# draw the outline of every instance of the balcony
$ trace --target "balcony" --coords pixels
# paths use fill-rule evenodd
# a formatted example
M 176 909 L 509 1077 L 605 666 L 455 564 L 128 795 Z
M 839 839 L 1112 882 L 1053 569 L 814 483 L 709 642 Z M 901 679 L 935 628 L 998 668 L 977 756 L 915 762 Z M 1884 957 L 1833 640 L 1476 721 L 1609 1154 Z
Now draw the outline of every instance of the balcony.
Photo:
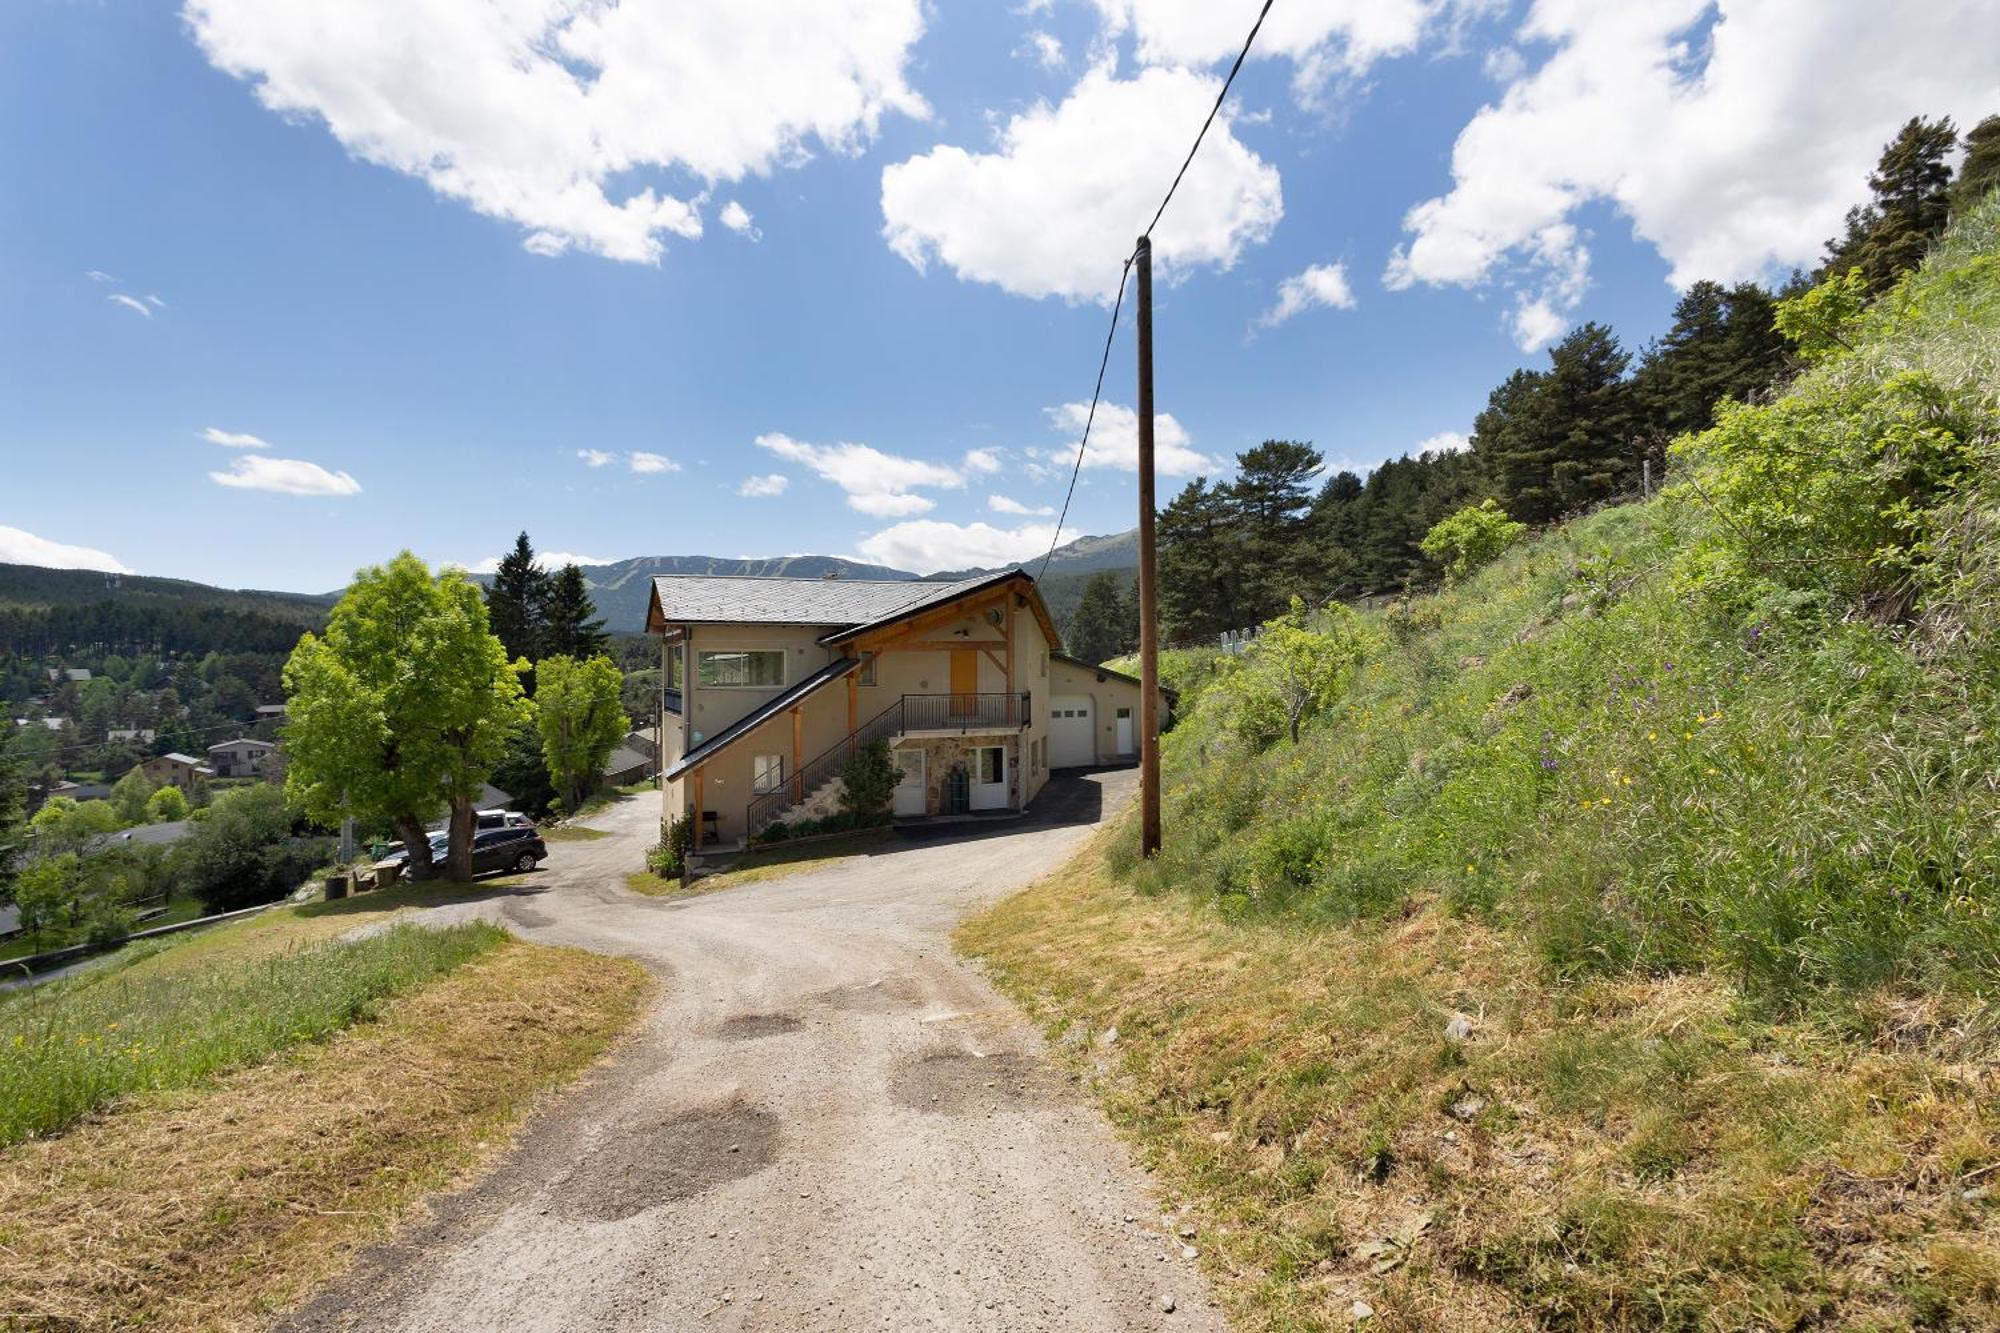
M 1029 693 L 934 694 L 904 695 L 900 702 L 902 713 L 899 731 L 904 734 L 919 733 L 963 734 L 1019 729 L 1027 725 L 1031 717 Z
M 678 716 L 683 713 L 682 690 L 670 687 L 663 690 L 663 708 L 666 713 Z

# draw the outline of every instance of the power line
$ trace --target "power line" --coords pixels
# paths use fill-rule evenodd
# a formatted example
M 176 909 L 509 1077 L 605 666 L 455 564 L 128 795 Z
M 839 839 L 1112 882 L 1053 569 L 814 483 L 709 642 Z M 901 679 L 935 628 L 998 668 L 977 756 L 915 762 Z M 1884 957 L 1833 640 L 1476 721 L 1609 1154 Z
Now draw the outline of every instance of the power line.
M 1061 537 L 1063 524 L 1071 503 L 1101 394 L 1110 352 L 1115 337 L 1123 297 L 1137 250 L 1124 257 L 1118 288 L 1094 389 L 1061 512 L 1037 575 L 1037 582 L 1041 581 Z M 1235 78 L 1240 71 L 1274 1 L 1265 0 L 1210 110 L 1152 219 L 1141 236 L 1148 240 L 1167 209 L 1226 99 Z

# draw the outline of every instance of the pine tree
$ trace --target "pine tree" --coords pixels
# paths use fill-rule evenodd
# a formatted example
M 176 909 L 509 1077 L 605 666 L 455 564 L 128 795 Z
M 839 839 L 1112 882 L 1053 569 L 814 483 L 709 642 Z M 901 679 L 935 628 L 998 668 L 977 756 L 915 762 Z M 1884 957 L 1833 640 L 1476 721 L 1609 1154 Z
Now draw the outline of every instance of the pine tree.
M 1360 592 L 1355 547 L 1356 528 L 1353 509 L 1365 490 L 1363 480 L 1352 471 L 1342 470 L 1329 478 L 1315 498 L 1306 520 L 1304 543 L 1311 563 L 1305 583 L 1311 594 L 1304 599 L 1315 605 L 1329 600 L 1350 597 Z
M 1623 377 L 1630 360 L 1609 328 L 1592 322 L 1579 327 L 1552 349 L 1548 394 L 1557 452 L 1549 478 L 1561 512 L 1568 514 L 1605 498 L 1638 476 L 1639 453 L 1630 439 L 1629 387 Z
M 1096 573 L 1088 580 L 1064 638 L 1067 652 L 1083 661 L 1098 664 L 1118 655 L 1120 651 L 1122 609 L 1120 591 L 1121 576 L 1118 572 L 1106 570 Z
M 1242 607 L 1241 547 L 1233 527 L 1234 512 L 1226 487 L 1211 487 L 1205 478 L 1197 477 L 1160 513 L 1158 524 L 1159 611 L 1164 642 L 1183 645 L 1213 640 L 1221 632 L 1249 624 Z
M 1983 199 L 1987 192 L 2000 185 L 2000 114 L 1982 119 L 1965 137 L 1966 156 L 1960 165 L 1957 182 L 1953 188 L 1951 206 L 1954 216 L 1966 211 Z
M 1310 548 L 1300 540 L 1302 520 L 1312 501 L 1310 482 L 1323 466 L 1323 456 L 1307 444 L 1283 440 L 1269 440 L 1238 455 L 1238 476 L 1227 492 L 1242 547 L 1244 595 L 1247 599 L 1241 613 L 1258 623 L 1282 612 L 1300 584 L 1310 574 Z
M 602 652 L 608 639 L 602 619 L 598 619 L 580 567 L 568 563 L 550 582 L 547 595 L 542 604 L 542 626 L 538 644 L 543 659 L 562 655 L 583 661 Z
M 1949 117 L 1932 121 L 1913 116 L 1884 149 L 1875 172 L 1869 178 L 1872 201 L 1849 212 L 1843 238 L 1829 243 L 1824 272 L 1834 275 L 1855 266 L 1861 268 L 1871 293 L 1879 293 L 1920 263 L 1931 242 L 1944 230 L 1950 216 L 1952 170 L 1948 159 L 1958 139 Z
M 1677 303 L 1670 331 L 1648 348 L 1633 379 L 1633 406 L 1637 430 L 1655 451 L 1682 434 L 1703 430 L 1713 424 L 1715 405 L 1725 397 L 1741 401 L 1772 384 L 1784 365 L 1785 344 L 1774 323 L 1775 302 L 1768 292 L 1749 282 L 1727 289 L 1709 280 L 1693 284 Z
M 524 531 L 518 535 L 514 548 L 500 562 L 486 594 L 490 631 L 504 644 L 510 661 L 525 657 L 533 661 L 545 654 L 539 641 L 545 603 L 548 599 L 551 577 L 537 565 L 528 534 Z
M 6 738 L 0 736 L 0 901 L 8 899 L 20 852 L 24 844 L 26 781 L 21 768 L 9 752 Z
M 1549 403 L 1548 373 L 1519 368 L 1490 393 L 1488 406 L 1475 419 L 1472 445 L 1476 454 L 1486 461 L 1500 491 L 1503 505 L 1514 517 L 1532 524 L 1546 521 L 1561 512 L 1549 478 L 1557 455 Z

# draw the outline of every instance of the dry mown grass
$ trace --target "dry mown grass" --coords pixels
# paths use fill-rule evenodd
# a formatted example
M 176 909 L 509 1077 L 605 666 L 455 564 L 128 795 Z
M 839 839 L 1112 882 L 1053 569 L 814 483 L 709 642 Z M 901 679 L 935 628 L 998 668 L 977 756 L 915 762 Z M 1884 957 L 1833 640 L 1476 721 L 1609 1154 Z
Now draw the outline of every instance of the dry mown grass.
M 424 1195 L 463 1176 L 496 1153 L 539 1094 L 583 1069 L 634 1019 L 646 981 L 637 965 L 574 951 L 508 943 L 392 1006 L 383 1019 L 189 1091 L 132 1098 L 56 1137 L 0 1151 L 0 1327 L 224 1329 L 256 1327 L 347 1264 L 355 1251 L 412 1212 Z M 263 946 L 317 918 L 268 925 L 252 942 Z
M 1867 1038 L 1744 1019 L 1727 988 L 1708 978 L 1622 979 L 1554 989 L 1515 940 L 1421 902 L 1397 919 L 1361 930 L 1225 923 L 1181 898 L 1144 899 L 1113 883 L 1095 856 L 968 924 L 959 937 L 1079 1060 L 1095 1063 L 1098 1094 L 1171 1191 L 1196 1206 L 1207 1266 L 1245 1328 L 1349 1328 L 1355 1300 L 1367 1301 L 1381 1330 L 1927 1328 L 2000 1328 L 2000 1074 L 1974 1024 L 1885 1001 Z M 1449 1040 L 1444 1029 L 1459 1014 L 1473 1022 L 1469 1040 Z

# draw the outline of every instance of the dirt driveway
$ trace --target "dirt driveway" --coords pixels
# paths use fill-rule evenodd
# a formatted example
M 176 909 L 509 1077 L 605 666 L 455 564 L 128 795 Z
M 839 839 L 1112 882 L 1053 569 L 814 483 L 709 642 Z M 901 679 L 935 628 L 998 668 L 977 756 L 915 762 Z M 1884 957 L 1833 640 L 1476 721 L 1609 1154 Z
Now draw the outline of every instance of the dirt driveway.
M 287 1324 L 291 1329 L 526 1330 L 723 1329 L 1224 1329 L 1148 1185 L 1100 1116 L 1045 1058 L 1038 1035 L 979 975 L 952 956 L 948 932 L 967 912 L 1059 866 L 1132 791 L 1130 771 L 1059 777 L 1027 820 L 956 837 L 937 836 L 820 870 L 674 902 L 640 898 L 621 886 L 658 827 L 654 801 L 628 800 L 597 820 L 613 838 L 557 845 L 533 888 L 445 912 L 496 915 L 526 937 L 639 958 L 667 983 L 659 1008 L 613 1062 L 537 1122 L 494 1174 L 438 1205 L 435 1218 L 365 1255 L 355 1271 Z

